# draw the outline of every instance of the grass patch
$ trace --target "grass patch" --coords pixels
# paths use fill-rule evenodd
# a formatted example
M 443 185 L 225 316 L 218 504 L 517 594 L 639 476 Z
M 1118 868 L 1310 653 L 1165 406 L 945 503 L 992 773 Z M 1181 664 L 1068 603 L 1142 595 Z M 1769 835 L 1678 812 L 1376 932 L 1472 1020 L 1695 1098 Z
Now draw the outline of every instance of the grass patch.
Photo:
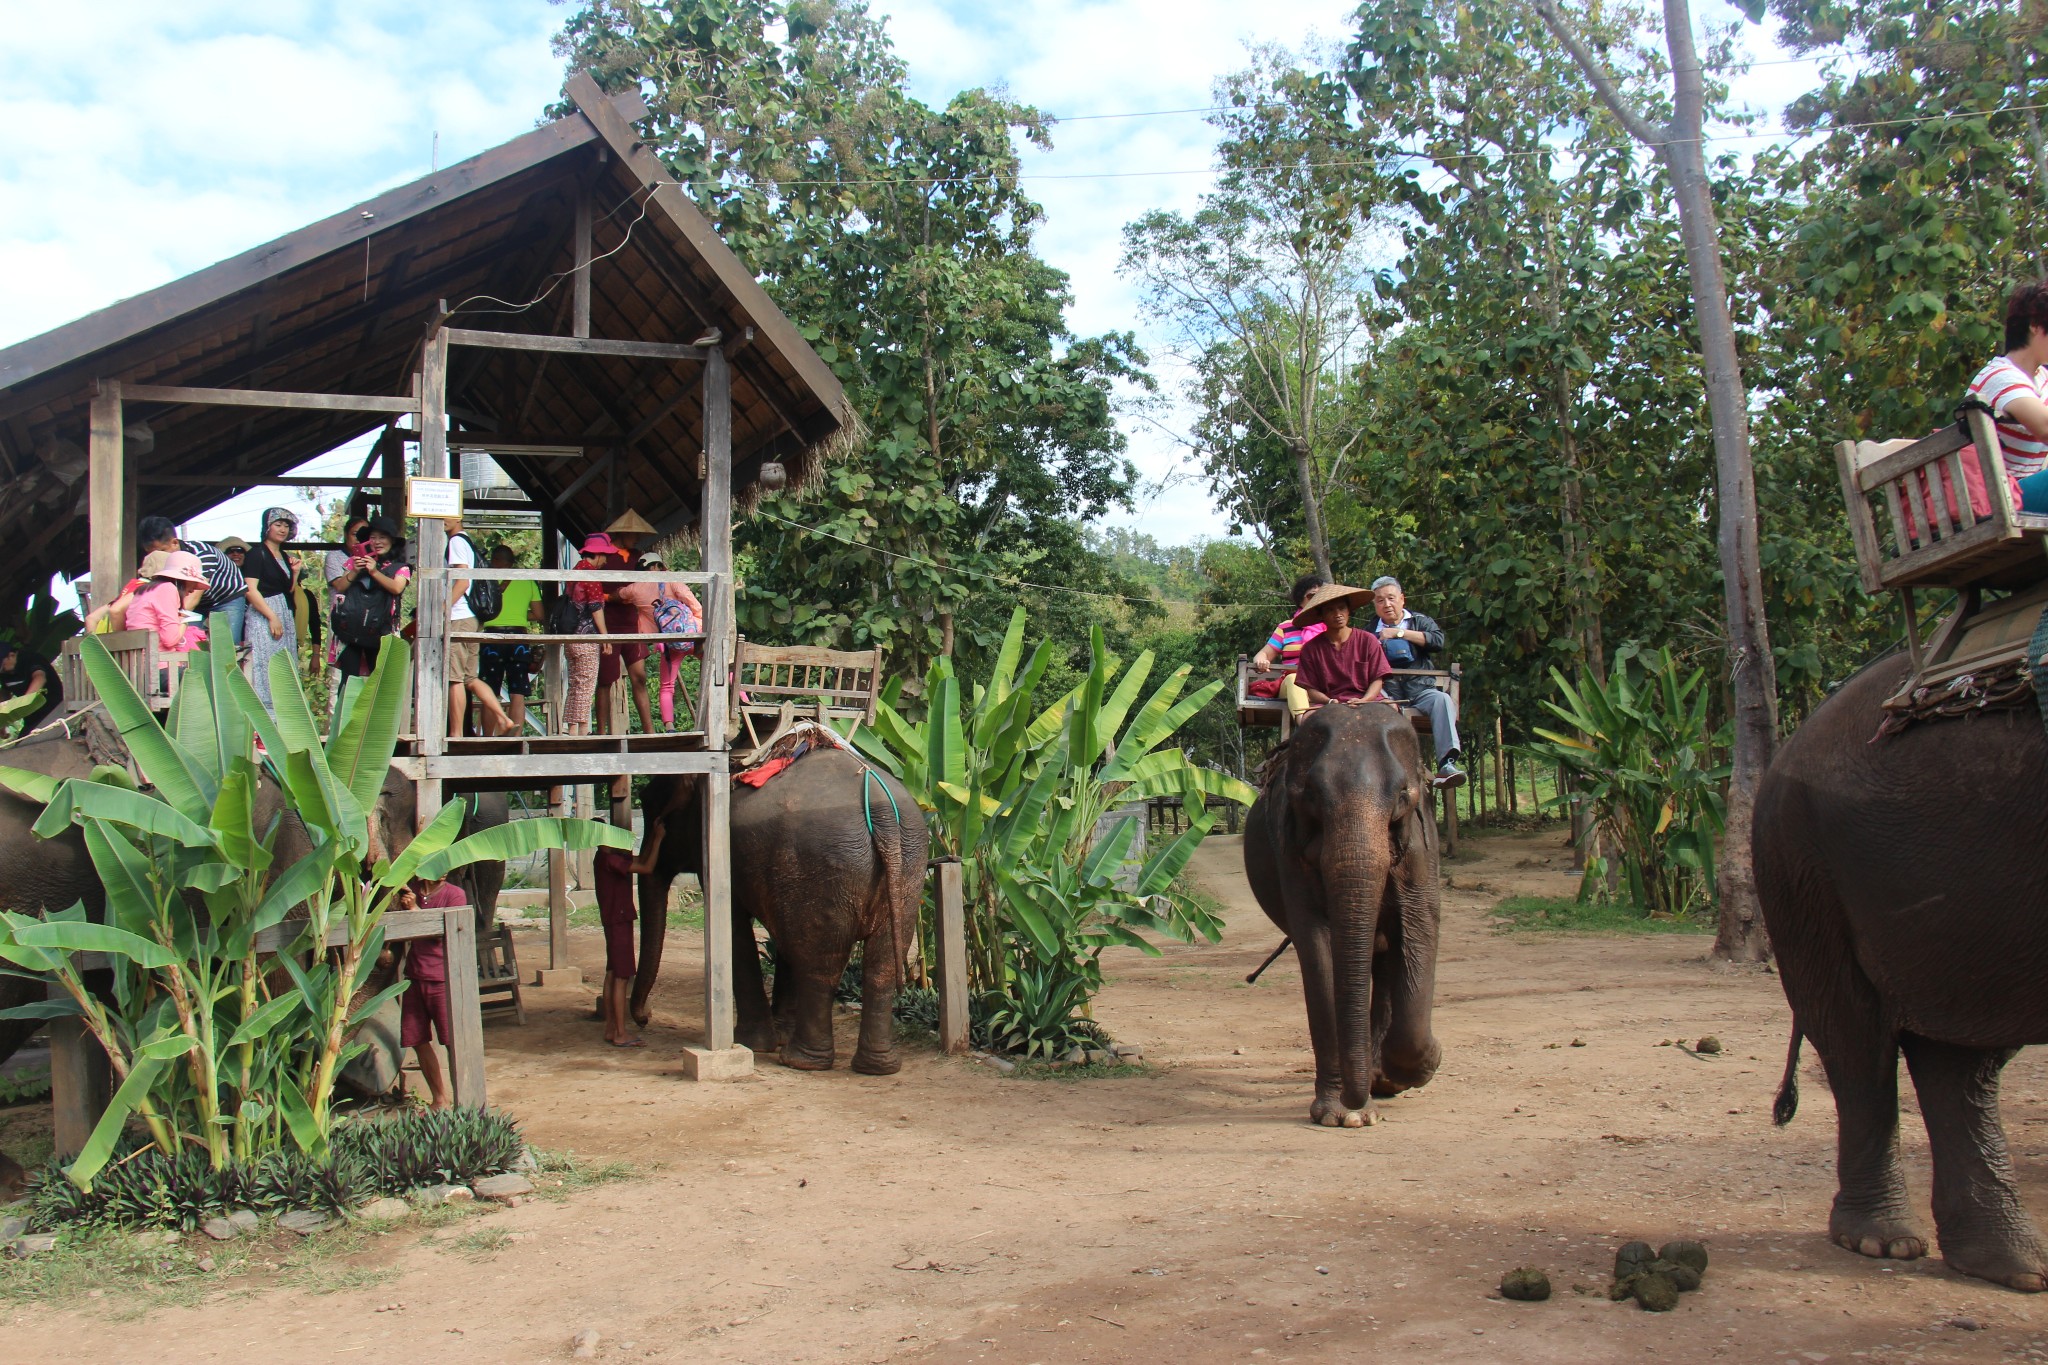
M 703 925 L 703 903 L 700 894 L 692 887 L 686 887 L 672 898 L 667 917 L 668 927 L 672 929 L 701 929 Z M 586 904 L 571 904 L 568 914 L 568 922 L 572 927 L 599 928 L 601 923 L 598 908 L 594 900 Z M 542 912 L 544 924 L 545 907 L 535 907 Z
M 489 1226 L 479 1228 L 450 1239 L 441 1245 L 441 1249 L 474 1260 L 486 1260 L 511 1243 L 511 1234 L 503 1229 Z
M 1569 897 L 1516 896 L 1504 899 L 1491 909 L 1502 932 L 1535 931 L 1629 934 L 1712 934 L 1716 926 L 1711 920 L 1701 917 L 1652 916 L 1631 905 L 1581 903 Z
M 552 1151 L 532 1149 L 539 1166 L 539 1170 L 529 1174 L 538 1197 L 560 1199 L 572 1193 L 609 1183 L 634 1178 L 638 1173 L 630 1163 L 617 1160 L 594 1162 L 578 1157 L 573 1151 Z

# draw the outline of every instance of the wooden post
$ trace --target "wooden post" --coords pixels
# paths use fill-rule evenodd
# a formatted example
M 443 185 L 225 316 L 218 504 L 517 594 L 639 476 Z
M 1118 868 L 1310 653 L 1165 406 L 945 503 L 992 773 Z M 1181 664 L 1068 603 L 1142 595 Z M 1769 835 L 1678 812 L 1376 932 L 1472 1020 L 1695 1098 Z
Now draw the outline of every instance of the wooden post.
M 752 1052 L 734 1042 L 734 1001 L 732 967 L 735 946 L 730 898 L 730 776 L 721 768 L 706 775 L 703 808 L 704 859 L 700 880 L 704 902 L 706 1046 L 685 1048 L 683 1068 L 686 1077 L 696 1080 L 731 1079 L 752 1074 Z M 753 951 L 751 941 L 737 945 L 740 950 Z
M 453 1033 L 448 1046 L 451 1087 L 456 1104 L 482 1107 L 486 1102 L 484 1054 L 477 971 L 477 952 L 474 908 L 466 905 L 446 909 L 443 915 L 448 997 Z
M 592 232 L 592 207 L 588 184 L 579 183 L 576 196 L 574 224 L 574 253 L 575 267 L 573 283 L 572 324 L 573 337 L 584 338 L 590 337 Z
M 548 862 L 549 957 L 547 966 L 536 971 L 536 984 L 542 986 L 581 986 L 581 971 L 570 963 L 568 951 L 568 911 L 569 853 L 558 848 L 549 851 Z M 549 788 L 549 815 L 564 819 L 570 812 L 568 788 L 558 785 Z
M 700 530 L 703 547 L 704 572 L 730 576 L 732 569 L 732 509 L 731 454 L 732 424 L 729 365 L 721 347 L 711 347 L 704 363 L 702 427 L 705 447 L 705 473 L 700 512 Z
M 969 993 L 964 919 L 963 870 L 957 858 L 937 863 L 937 931 L 939 951 L 940 1041 L 943 1052 L 962 1053 L 970 1050 Z
M 81 1151 L 111 1099 L 111 1068 L 107 1055 L 79 1017 L 71 1016 L 51 1019 L 46 1027 L 51 1047 L 51 1085 L 54 1125 L 54 1156 L 68 1162 Z M 49 987 L 51 998 L 69 999 L 60 986 Z
M 1506 755 L 1501 714 L 1497 712 L 1495 722 L 1494 781 L 1494 807 L 1496 815 L 1508 814 L 1508 804 L 1505 794 Z
M 402 528 L 404 521 L 405 449 L 404 440 L 392 429 L 388 428 L 381 440 L 382 448 L 381 457 L 382 497 L 380 512 Z
M 96 606 L 112 601 L 125 581 L 130 563 L 122 558 L 123 530 L 126 518 L 124 504 L 127 486 L 123 429 L 121 385 L 114 381 L 101 381 L 91 404 L 88 443 L 88 533 L 93 602 Z
M 445 754 L 448 704 L 445 640 L 449 619 L 446 526 L 440 520 L 423 518 L 415 526 L 415 563 L 423 573 L 416 579 L 417 713 L 417 752 L 431 757 Z M 421 429 L 419 469 L 420 477 L 447 477 L 449 462 L 446 409 L 447 341 L 437 330 L 426 342 L 421 371 Z M 421 822 L 431 819 L 441 804 L 440 779 L 427 777 L 420 782 L 418 808 Z

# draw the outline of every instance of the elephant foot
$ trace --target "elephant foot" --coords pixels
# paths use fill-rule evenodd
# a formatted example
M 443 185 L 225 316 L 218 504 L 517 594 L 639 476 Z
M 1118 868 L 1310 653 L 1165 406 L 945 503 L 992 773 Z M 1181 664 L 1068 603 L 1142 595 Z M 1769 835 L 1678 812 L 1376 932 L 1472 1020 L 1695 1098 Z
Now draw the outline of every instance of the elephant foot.
M 2029 1227 L 1998 1226 L 1954 1235 L 1944 1227 L 1938 1233 L 1943 1262 L 1953 1271 L 2023 1292 L 2038 1293 L 2048 1289 L 2048 1251 Z
M 759 1056 L 771 1055 L 777 1052 L 781 1044 L 772 1028 L 764 1025 L 750 1027 L 742 1023 L 735 1031 L 735 1040 Z
M 803 1052 L 791 1044 L 784 1044 L 780 1054 L 782 1064 L 788 1068 L 807 1071 L 830 1071 L 836 1064 L 836 1055 L 831 1053 L 817 1054 Z
M 1845 1249 L 1871 1258 L 1909 1260 L 1917 1259 L 1925 1255 L 1927 1248 L 1926 1238 L 1917 1233 L 1906 1218 L 1897 1214 L 1855 1214 L 1838 1208 L 1831 1216 L 1829 1234 L 1831 1240 Z
M 1376 1125 L 1381 1119 L 1375 1107 L 1369 1103 L 1358 1109 L 1347 1108 L 1336 1096 L 1317 1097 L 1312 1105 L 1310 1113 L 1311 1122 L 1320 1126 L 1354 1128 Z
M 870 1075 L 895 1075 L 902 1069 L 902 1061 L 895 1052 L 871 1054 L 857 1049 L 852 1061 L 852 1069 L 858 1073 Z

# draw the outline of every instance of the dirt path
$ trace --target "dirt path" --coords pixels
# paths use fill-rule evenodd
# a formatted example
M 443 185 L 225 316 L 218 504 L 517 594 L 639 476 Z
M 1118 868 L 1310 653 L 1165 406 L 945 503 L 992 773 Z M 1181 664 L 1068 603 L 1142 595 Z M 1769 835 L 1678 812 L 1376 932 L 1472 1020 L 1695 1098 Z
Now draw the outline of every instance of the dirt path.
M 1098 1011 L 1119 1039 L 1142 1043 L 1161 1075 L 1077 1083 L 1010 1079 L 921 1050 L 897 1078 L 793 1074 L 769 1063 L 750 1083 L 696 1087 L 673 1077 L 695 978 L 672 980 L 646 1054 L 604 1052 L 580 991 L 529 992 L 529 1026 L 488 1028 L 492 1092 L 540 1145 L 632 1161 L 645 1177 L 488 1217 L 512 1236 L 482 1261 L 452 1252 L 458 1229 L 391 1236 L 370 1260 L 390 1273 L 376 1288 L 325 1295 L 273 1290 L 118 1323 L 93 1312 L 14 1309 L 0 1359 L 54 1361 L 297 1359 L 479 1361 L 565 1358 L 578 1328 L 601 1332 L 600 1360 L 1281 1361 L 1339 1356 L 1431 1361 L 2048 1359 L 2048 1303 L 1951 1276 L 1935 1262 L 1887 1266 L 1832 1249 L 1820 1234 L 1832 1186 L 1832 1104 L 1816 1067 L 1806 1067 L 1803 1113 L 1787 1131 L 1769 1125 L 1788 1017 L 1775 977 L 1708 967 L 1703 937 L 1568 938 L 1496 935 L 1485 910 L 1507 891 L 1568 892 L 1554 835 L 1480 840 L 1451 870 L 1436 1016 L 1446 1064 L 1430 1087 L 1385 1104 L 1386 1123 L 1356 1132 L 1310 1128 L 1306 1027 L 1291 957 L 1251 989 L 1241 979 L 1278 940 L 1245 891 L 1236 838 L 1209 840 L 1195 870 L 1229 912 L 1222 945 L 1117 959 Z M 1606 1269 L 1618 1240 L 1700 1235 L 1715 1256 L 1705 1289 L 1661 1317 L 1605 1301 Z M 2032 1207 L 2048 1220 L 2048 1112 L 2039 1053 L 2008 1069 L 2007 1127 Z M 1546 1304 L 1508 1304 L 1491 1295 L 1505 1269 L 1545 1267 L 1559 1293 Z M 1914 1199 L 1926 1209 L 1925 1134 L 1909 1113 L 1904 1138 Z M 1728 1047 L 1710 1060 L 1658 1043 L 1707 1033 Z M 587 972 L 602 954 L 594 933 L 576 943 Z

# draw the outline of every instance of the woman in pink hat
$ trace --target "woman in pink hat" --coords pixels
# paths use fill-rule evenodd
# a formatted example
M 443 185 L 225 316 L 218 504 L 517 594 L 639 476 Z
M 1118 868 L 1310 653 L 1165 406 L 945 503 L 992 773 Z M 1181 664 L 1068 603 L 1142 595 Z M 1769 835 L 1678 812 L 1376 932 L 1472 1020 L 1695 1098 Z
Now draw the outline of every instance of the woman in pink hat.
M 587 734 L 590 730 L 591 708 L 602 656 L 610 654 L 612 646 L 595 641 L 566 645 L 568 683 L 563 712 L 564 733 Z M 576 635 L 602 635 L 606 633 L 604 617 L 605 587 L 599 582 L 571 580 L 567 595 L 576 612 Z M 605 533 L 596 533 L 586 538 L 576 570 L 601 570 L 615 567 L 621 553 Z
M 186 614 L 195 609 L 209 586 L 198 556 L 185 551 L 168 552 L 153 581 L 136 593 L 126 612 L 125 625 L 128 630 L 156 630 L 160 653 L 185 654 L 206 641 L 206 632 L 186 621 Z

